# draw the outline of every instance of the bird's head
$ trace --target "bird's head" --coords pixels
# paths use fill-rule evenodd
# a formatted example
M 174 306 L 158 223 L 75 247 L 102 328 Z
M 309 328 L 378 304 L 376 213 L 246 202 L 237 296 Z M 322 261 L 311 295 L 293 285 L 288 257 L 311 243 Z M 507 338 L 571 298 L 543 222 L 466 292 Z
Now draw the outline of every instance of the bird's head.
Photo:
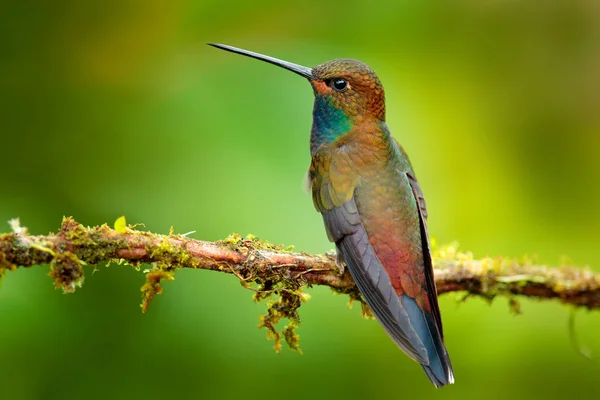
M 373 70 L 367 64 L 351 59 L 335 59 L 311 68 L 306 67 L 257 53 L 226 45 L 209 43 L 209 45 L 228 51 L 250 57 L 273 64 L 291 71 L 308 79 L 313 87 L 315 95 L 315 118 L 319 112 L 325 119 L 329 115 L 339 115 L 341 111 L 351 124 L 355 125 L 367 121 L 385 121 L 385 98 L 383 86 Z

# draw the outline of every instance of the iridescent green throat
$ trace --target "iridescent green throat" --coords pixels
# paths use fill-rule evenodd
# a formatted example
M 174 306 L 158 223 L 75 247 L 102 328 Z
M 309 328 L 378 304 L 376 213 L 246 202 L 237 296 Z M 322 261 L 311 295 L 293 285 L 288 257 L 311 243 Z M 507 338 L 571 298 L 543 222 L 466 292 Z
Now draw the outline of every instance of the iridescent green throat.
M 315 97 L 313 113 L 313 124 L 311 134 L 311 153 L 314 153 L 319 146 L 330 143 L 334 141 L 352 128 L 353 125 L 350 119 L 343 110 L 334 107 L 331 97 L 318 94 Z

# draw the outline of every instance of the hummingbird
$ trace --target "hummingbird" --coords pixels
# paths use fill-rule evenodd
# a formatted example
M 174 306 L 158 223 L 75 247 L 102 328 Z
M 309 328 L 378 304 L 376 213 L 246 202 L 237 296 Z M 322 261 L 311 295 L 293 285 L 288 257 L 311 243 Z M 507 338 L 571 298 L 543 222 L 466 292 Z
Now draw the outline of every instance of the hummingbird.
M 385 120 L 385 96 L 383 86 L 374 71 L 365 63 L 352 59 L 335 59 L 311 68 L 250 51 L 222 44 L 207 43 L 214 47 L 267 62 L 291 71 L 307 79 L 311 85 L 315 96 L 310 141 L 311 162 L 308 175 L 314 206 L 322 215 L 328 239 L 335 244 L 340 272 L 347 268 L 366 302 L 388 335 L 404 353 L 421 365 L 430 380 L 437 388 L 454 382 L 453 368 L 444 342 L 441 316 L 437 298 L 426 220 L 428 216 L 424 196 L 406 152 L 392 136 Z

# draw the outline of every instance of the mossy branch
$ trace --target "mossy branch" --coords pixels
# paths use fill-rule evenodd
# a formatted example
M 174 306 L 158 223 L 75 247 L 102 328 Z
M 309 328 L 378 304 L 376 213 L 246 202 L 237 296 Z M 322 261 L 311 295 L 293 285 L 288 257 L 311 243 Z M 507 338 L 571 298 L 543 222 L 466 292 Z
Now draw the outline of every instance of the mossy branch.
M 126 224 L 124 218 L 117 220 L 114 229 L 106 225 L 85 227 L 70 218 L 64 218 L 58 234 L 32 236 L 15 220 L 10 221 L 13 232 L 0 235 L 0 279 L 7 271 L 50 263 L 50 276 L 54 279 L 56 287 L 72 293 L 83 281 L 83 267 L 104 262 L 130 265 L 139 270 L 141 264 L 149 264 L 153 267 L 146 271 L 146 283 L 142 288 L 143 295 L 142 308 L 146 311 L 154 295 L 162 292 L 161 280 L 173 280 L 175 271 L 180 268 L 204 269 L 224 272 L 236 275 L 244 286 L 255 291 L 255 300 L 260 301 L 275 295 L 278 299 L 270 301 L 267 315 L 261 317 L 261 324 L 276 341 L 276 349 L 280 346 L 280 334 L 274 326 L 284 317 L 290 322 L 281 332 L 290 347 L 298 351 L 298 338 L 294 330 L 299 322 L 298 308 L 307 297 L 302 291 L 304 286 L 319 285 L 329 286 L 336 292 L 348 294 L 351 300 L 363 301 L 348 271 L 340 276 L 332 255 L 315 255 L 294 252 L 279 245 L 274 245 L 251 236 L 243 238 L 235 234 L 221 241 L 213 242 L 201 241 L 175 234 L 162 235 L 138 230 Z M 536 265 L 529 259 L 518 260 L 501 257 L 474 259 L 470 253 L 459 252 L 454 245 L 434 249 L 435 279 L 439 293 L 462 292 L 491 299 L 498 295 L 507 296 L 514 310 L 519 311 L 515 296 L 523 296 L 541 299 L 558 299 L 563 303 L 590 309 L 600 309 L 600 275 L 587 270 L 566 266 L 558 268 Z M 369 309 L 363 304 L 363 314 L 369 315 Z

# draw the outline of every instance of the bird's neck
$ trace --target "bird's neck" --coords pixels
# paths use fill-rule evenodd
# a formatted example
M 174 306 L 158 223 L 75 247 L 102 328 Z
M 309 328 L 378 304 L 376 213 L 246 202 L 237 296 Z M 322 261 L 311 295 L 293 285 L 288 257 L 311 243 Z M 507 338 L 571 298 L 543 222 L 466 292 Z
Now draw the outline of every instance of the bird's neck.
M 311 133 L 311 155 L 322 145 L 331 143 L 352 129 L 354 125 L 351 117 L 342 110 L 335 107 L 330 97 L 316 94 L 313 112 L 313 123 Z

